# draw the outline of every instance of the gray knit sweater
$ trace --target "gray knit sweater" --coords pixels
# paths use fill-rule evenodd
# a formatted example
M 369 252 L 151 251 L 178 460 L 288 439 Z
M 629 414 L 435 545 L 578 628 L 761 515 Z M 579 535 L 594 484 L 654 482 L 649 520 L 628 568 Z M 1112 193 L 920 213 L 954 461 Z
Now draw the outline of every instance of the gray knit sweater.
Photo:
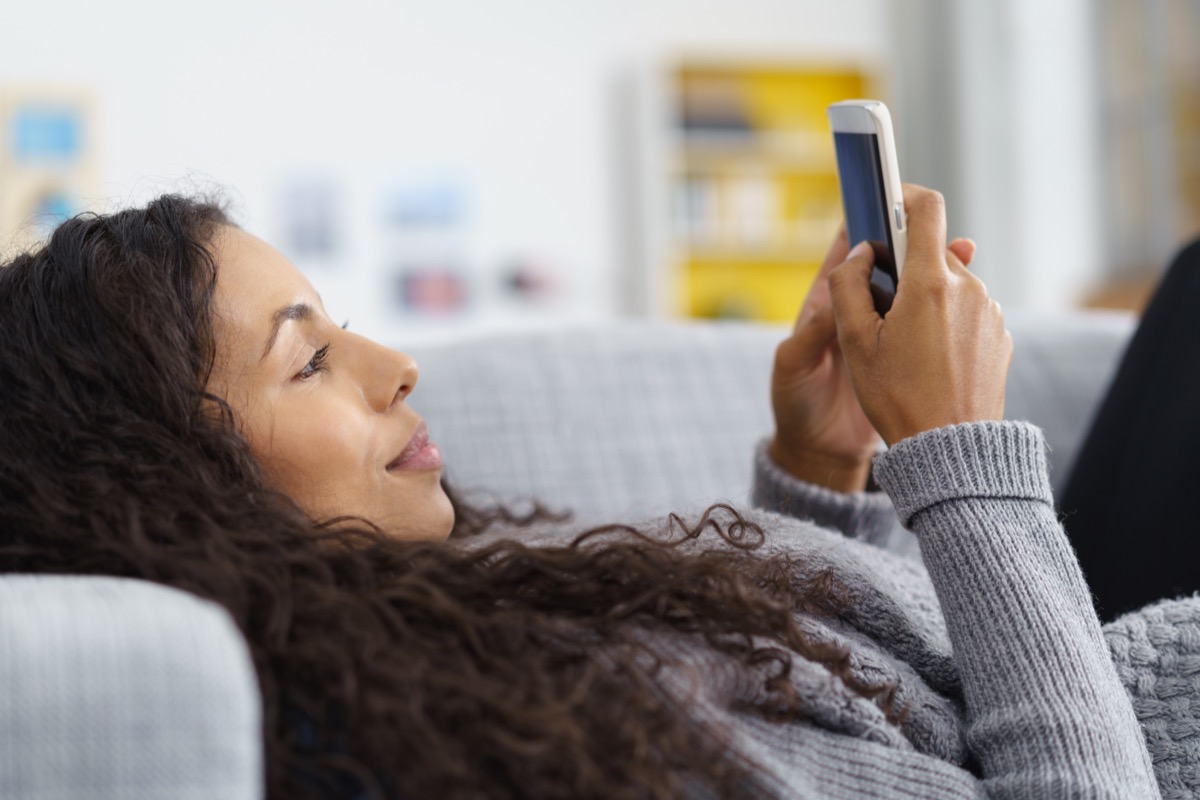
M 888 722 L 877 705 L 852 692 L 820 666 L 795 656 L 792 676 L 808 719 L 798 723 L 770 723 L 746 708 L 762 689 L 762 679 L 683 633 L 657 644 L 677 667 L 665 673 L 664 686 L 704 726 L 728 737 L 733 753 L 754 764 L 752 794 L 784 798 L 1154 798 L 1160 796 L 1143 734 L 1115 668 L 1076 560 L 1053 510 L 1041 431 L 1025 423 L 965 424 L 931 431 L 903 441 L 877 457 L 873 473 L 883 492 L 843 495 L 800 482 L 773 465 L 762 446 L 756 454 L 755 512 L 747 515 L 767 531 L 763 554 L 787 553 L 809 573 L 829 569 L 855 596 L 854 608 L 840 619 L 800 618 L 809 636 L 848 647 L 855 675 L 868 684 L 894 682 L 908 715 L 899 726 Z M 920 555 L 904 554 L 906 531 L 916 535 Z M 723 545 L 716 537 L 696 543 L 707 550 Z M 532 537 L 548 544 L 556 537 L 547 532 Z

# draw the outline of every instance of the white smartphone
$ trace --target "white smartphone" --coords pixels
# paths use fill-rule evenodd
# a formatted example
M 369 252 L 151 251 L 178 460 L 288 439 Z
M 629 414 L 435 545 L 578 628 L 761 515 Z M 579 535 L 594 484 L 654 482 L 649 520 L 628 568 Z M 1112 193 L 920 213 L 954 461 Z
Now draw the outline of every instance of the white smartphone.
M 874 100 L 851 100 L 832 104 L 827 110 L 834 138 L 838 173 L 850 246 L 869 241 L 875 252 L 875 263 L 870 283 L 877 311 L 883 316 L 889 310 L 895 295 L 906 254 L 907 223 L 890 113 L 884 103 Z

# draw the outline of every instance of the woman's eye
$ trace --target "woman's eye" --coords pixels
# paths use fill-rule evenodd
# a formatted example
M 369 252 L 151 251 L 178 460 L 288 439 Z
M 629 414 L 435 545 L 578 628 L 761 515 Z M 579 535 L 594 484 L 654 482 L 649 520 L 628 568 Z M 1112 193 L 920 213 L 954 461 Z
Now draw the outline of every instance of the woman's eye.
M 305 366 L 295 377 L 297 380 L 307 380 L 317 373 L 325 371 L 326 367 L 326 361 L 330 346 L 327 344 L 315 351 L 313 356 Z

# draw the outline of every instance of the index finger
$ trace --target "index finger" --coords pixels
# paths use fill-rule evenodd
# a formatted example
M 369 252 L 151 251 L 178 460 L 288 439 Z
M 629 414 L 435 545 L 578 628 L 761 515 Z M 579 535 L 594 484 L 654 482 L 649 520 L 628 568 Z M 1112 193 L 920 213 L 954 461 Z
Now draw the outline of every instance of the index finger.
M 850 248 L 846 223 L 843 221 L 840 225 L 834 239 L 829 248 L 818 274 L 818 280 L 826 278 L 833 269 L 845 260 L 848 255 Z
M 908 226 L 907 252 L 904 267 L 905 271 L 943 264 L 946 250 L 946 219 L 944 198 L 939 192 L 912 184 L 904 184 L 904 200 Z
M 829 305 L 828 274 L 846 259 L 849 251 L 848 235 L 844 221 L 839 227 L 838 231 L 810 288 L 796 321 L 797 327 L 811 319 L 817 311 Z

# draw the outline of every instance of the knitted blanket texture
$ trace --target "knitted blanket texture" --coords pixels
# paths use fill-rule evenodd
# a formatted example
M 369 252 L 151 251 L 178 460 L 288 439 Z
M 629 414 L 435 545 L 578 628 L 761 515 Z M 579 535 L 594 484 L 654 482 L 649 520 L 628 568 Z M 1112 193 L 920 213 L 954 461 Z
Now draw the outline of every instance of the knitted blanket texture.
M 781 724 L 769 722 L 754 709 L 763 698 L 764 677 L 690 635 L 655 633 L 654 649 L 667 665 L 659 684 L 699 726 L 726 740 L 731 756 L 751 766 L 747 796 L 769 798 L 1116 798 L 1200 798 L 1200 599 L 1164 602 L 1122 618 L 1102 630 L 1077 561 L 1054 509 L 1040 430 L 1026 423 L 976 423 L 929 431 L 900 443 L 875 458 L 874 475 L 882 491 L 840 494 L 796 480 L 772 463 L 763 444 L 755 453 L 754 509 L 745 516 L 763 530 L 761 557 L 781 557 L 797 568 L 796 579 L 831 573 L 855 601 L 837 617 L 798 615 L 796 620 L 809 639 L 833 644 L 849 653 L 852 674 L 862 685 L 894 687 L 905 716 L 897 725 L 876 704 L 851 690 L 824 668 L 794 653 L 789 676 L 804 719 Z M 532 546 L 552 546 L 573 539 L 570 530 L 524 530 L 518 537 Z M 686 543 L 683 549 L 718 550 L 729 544 L 714 534 Z M 660 518 L 637 526 L 646 535 L 669 535 Z

